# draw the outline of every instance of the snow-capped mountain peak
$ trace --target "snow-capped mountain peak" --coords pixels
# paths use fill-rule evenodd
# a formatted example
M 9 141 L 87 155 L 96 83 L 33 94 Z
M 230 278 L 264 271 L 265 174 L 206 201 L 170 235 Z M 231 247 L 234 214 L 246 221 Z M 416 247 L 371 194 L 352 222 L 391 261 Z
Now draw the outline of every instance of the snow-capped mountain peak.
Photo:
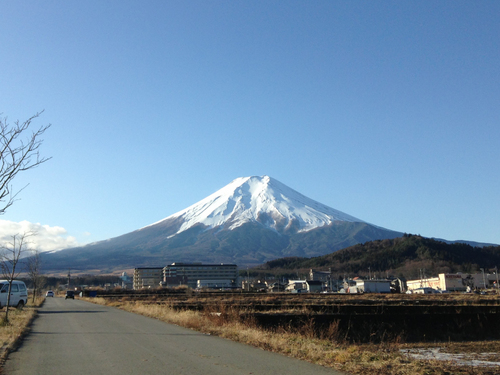
M 252 267 L 274 259 L 293 256 L 312 257 L 323 255 L 363 242 L 399 237 L 404 234 L 372 225 L 310 199 L 269 176 L 255 177 L 237 179 L 199 202 L 162 220 L 150 225 L 114 238 L 81 247 L 63 250 L 54 254 L 47 254 L 43 265 L 51 264 L 48 269 L 60 271 L 68 268 L 75 269 L 75 265 L 83 270 L 97 269 L 105 271 L 141 267 L 157 267 L 172 262 L 229 263 Z
M 195 204 L 152 225 L 156 225 L 168 220 L 175 220 L 182 223 L 176 234 L 184 231 L 199 223 L 211 228 L 223 226 L 230 230 L 252 221 L 280 232 L 292 228 L 298 232 L 304 232 L 333 223 L 337 221 L 359 222 L 363 221 L 334 209 L 308 198 L 278 181 L 268 176 L 239 177 L 229 184 Z

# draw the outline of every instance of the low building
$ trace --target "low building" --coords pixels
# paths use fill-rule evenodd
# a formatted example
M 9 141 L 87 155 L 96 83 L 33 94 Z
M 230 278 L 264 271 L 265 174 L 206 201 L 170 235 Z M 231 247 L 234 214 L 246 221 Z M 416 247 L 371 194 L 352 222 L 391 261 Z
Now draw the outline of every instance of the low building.
M 289 280 L 288 284 L 284 290 L 288 292 L 299 293 L 307 290 L 306 280 Z
M 225 279 L 221 280 L 216 280 L 212 279 L 210 280 L 197 280 L 197 288 L 200 289 L 204 288 L 211 289 L 230 289 L 235 287 L 234 283 L 230 280 Z
M 463 283 L 471 289 L 498 288 L 498 274 L 494 273 L 490 274 L 481 272 L 476 274 L 462 274 L 463 278 Z
M 391 293 L 391 280 L 368 280 L 356 279 L 356 288 L 358 293 Z
M 440 291 L 462 291 L 471 290 L 477 288 L 488 288 L 496 285 L 497 278 L 496 274 L 479 273 L 473 274 L 464 274 L 460 273 L 454 274 L 446 274 L 442 273 L 437 276 L 439 277 L 415 279 L 407 281 L 407 287 L 409 291 L 421 288 L 431 288 Z
M 342 293 L 358 293 L 356 280 L 350 279 L 344 279 L 342 285 L 343 285 L 339 292 Z
M 284 292 L 286 287 L 286 284 L 281 283 L 279 280 L 275 280 L 271 281 L 266 281 L 267 289 L 268 292 L 275 293 Z
M 265 281 L 259 280 L 242 280 L 241 283 L 241 289 L 245 291 L 258 291 L 260 292 L 267 291 L 268 285 Z
M 166 282 L 168 278 L 177 277 L 185 277 L 187 281 L 187 285 L 192 288 L 196 288 L 199 280 L 201 280 L 205 283 L 212 281 L 222 282 L 223 280 L 226 284 L 230 284 L 233 288 L 237 285 L 238 279 L 238 272 L 237 265 L 233 264 L 225 264 L 221 263 L 217 264 L 187 263 L 173 263 L 163 268 L 163 281 Z
M 311 293 L 318 293 L 322 291 L 323 289 L 324 282 L 323 281 L 315 280 L 307 280 L 306 283 L 306 287 L 308 292 Z
M 160 283 L 162 280 L 163 268 L 159 267 L 143 267 L 139 268 L 135 268 L 133 278 L 133 289 L 136 290 L 146 288 L 156 288 L 160 287 Z
M 418 289 L 427 288 L 437 289 L 441 289 L 441 281 L 439 277 L 434 277 L 432 278 L 424 278 L 413 280 L 409 280 L 407 281 L 407 285 L 408 291 L 412 292 L 413 291 Z M 462 280 L 460 276 L 459 280 L 461 284 Z

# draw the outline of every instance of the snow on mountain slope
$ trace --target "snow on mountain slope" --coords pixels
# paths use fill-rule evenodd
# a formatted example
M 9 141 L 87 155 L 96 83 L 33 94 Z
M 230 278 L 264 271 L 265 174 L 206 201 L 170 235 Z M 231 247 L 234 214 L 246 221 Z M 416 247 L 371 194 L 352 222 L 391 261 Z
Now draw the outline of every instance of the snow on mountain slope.
M 359 222 L 363 221 L 310 199 L 269 176 L 237 178 L 229 184 L 197 203 L 150 226 L 156 225 L 169 220 L 182 221 L 180 228 L 176 234 L 184 231 L 197 224 L 202 224 L 210 228 L 227 225 L 230 230 L 249 222 L 257 222 L 269 228 L 279 231 L 285 230 L 293 226 L 300 232 L 304 232 L 330 224 L 336 221 Z

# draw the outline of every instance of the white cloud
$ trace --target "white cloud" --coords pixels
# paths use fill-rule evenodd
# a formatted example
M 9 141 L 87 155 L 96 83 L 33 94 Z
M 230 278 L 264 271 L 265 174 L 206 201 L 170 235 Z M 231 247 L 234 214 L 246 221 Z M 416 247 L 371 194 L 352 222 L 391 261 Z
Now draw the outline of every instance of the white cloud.
M 30 237 L 30 248 L 38 250 L 42 252 L 49 251 L 60 250 L 66 248 L 79 246 L 79 245 L 75 237 L 67 235 L 67 232 L 64 228 L 56 226 L 52 227 L 48 225 L 43 225 L 39 223 L 32 223 L 27 221 L 15 222 L 4 220 L 0 220 L 0 246 L 4 246 L 12 241 L 12 236 L 29 232 L 36 232 L 35 236 Z

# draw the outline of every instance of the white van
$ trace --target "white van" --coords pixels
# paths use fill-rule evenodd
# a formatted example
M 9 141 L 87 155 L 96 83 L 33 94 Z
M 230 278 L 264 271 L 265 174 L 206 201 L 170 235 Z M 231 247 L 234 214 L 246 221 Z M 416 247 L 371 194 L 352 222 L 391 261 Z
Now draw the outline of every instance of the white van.
M 27 304 L 28 292 L 25 283 L 22 281 L 17 280 L 13 280 L 11 288 L 10 306 L 15 306 L 21 308 Z M 6 280 L 0 280 L 0 308 L 6 307 L 9 286 L 9 282 Z

